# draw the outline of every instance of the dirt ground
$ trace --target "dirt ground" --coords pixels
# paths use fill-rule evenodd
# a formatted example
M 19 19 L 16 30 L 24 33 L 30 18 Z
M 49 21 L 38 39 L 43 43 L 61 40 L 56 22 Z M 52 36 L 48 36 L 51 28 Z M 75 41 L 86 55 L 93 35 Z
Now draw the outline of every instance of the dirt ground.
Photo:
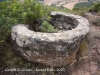
M 88 57 L 83 59 L 79 62 L 76 62 L 75 66 L 72 72 L 73 73 L 69 75 L 100 75 L 100 26 L 93 25 L 90 23 L 90 29 L 89 35 L 87 36 L 89 44 L 89 50 Z M 95 17 L 97 16 L 93 16 L 88 19 L 89 21 L 90 22 L 91 22 L 92 19 L 95 19 L 99 16 Z
M 79 62 L 78 62 L 71 75 L 100 75 L 100 40 L 100 36 L 97 35 L 100 34 L 100 27 L 98 27 L 91 25 L 90 28 L 91 29 L 90 32 L 89 37 L 88 35 L 89 39 L 89 46 L 90 50 L 89 51 L 88 58 L 85 58 L 83 59 Z M 99 38 L 95 38 L 98 36 Z

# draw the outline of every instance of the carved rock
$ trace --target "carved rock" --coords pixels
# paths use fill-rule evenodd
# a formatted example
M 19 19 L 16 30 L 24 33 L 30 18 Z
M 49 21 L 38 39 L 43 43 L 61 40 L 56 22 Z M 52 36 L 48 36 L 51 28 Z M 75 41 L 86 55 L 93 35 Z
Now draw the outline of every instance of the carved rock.
M 57 22 L 54 26 L 59 28 L 59 29 L 58 33 L 49 33 L 37 32 L 29 30 L 28 25 L 20 24 L 16 25 L 12 27 L 12 34 L 11 32 L 13 45 L 15 51 L 22 56 L 27 60 L 32 62 L 36 62 L 51 66 L 63 66 L 67 65 L 71 63 L 75 60 L 78 49 L 82 41 L 85 37 L 89 31 L 89 25 L 88 21 L 84 18 L 80 16 L 71 14 L 69 14 L 62 12 L 52 12 L 51 15 L 53 17 L 53 21 L 52 24 L 55 21 L 57 21 L 57 18 L 54 18 L 55 16 L 60 15 L 59 19 L 61 23 L 63 20 L 64 22 L 69 24 L 69 27 L 71 27 L 71 30 L 68 30 L 68 27 L 64 28 L 63 23 L 61 26 L 63 31 L 61 31 L 59 25 L 60 27 L 59 23 L 57 26 Z M 64 18 L 60 18 L 61 16 L 66 17 Z

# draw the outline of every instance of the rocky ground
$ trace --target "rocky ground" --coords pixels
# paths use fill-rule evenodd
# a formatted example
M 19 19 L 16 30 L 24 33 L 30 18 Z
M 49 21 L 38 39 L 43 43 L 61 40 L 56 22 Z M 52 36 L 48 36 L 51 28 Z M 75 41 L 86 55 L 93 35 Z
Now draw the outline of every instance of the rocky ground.
M 73 73 L 69 75 L 100 75 L 100 26 L 97 26 L 90 23 L 90 31 L 88 37 L 89 46 L 89 50 L 88 57 L 83 59 L 79 62 L 76 63 L 75 67 L 72 72 Z M 94 19 L 98 18 L 98 16 L 95 16 L 93 15 L 88 18 L 89 22 L 90 22 Z
M 89 51 L 88 58 L 82 59 L 81 62 L 78 63 L 76 67 L 78 69 L 74 69 L 72 75 L 100 75 L 100 27 L 94 26 L 95 25 L 90 25 L 90 33 L 88 37 L 89 41 Z

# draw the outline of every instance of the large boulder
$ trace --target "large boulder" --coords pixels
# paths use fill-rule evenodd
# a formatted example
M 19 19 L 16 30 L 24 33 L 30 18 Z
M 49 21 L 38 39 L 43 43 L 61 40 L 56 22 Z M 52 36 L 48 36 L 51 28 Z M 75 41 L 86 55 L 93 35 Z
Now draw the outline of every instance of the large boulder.
M 12 27 L 12 31 L 11 36 L 12 34 L 12 39 L 14 50 L 14 51 L 22 56 L 27 60 L 32 62 L 36 62 L 51 66 L 63 66 L 67 65 L 71 63 L 75 60 L 78 49 L 79 48 L 81 43 L 89 31 L 89 25 L 88 21 L 84 18 L 80 16 L 71 14 L 69 14 L 62 12 L 52 12 L 51 15 L 53 19 L 53 22 L 58 20 L 59 19 L 61 23 L 61 21 L 63 21 L 68 24 L 70 25 L 66 28 L 63 27 L 63 24 L 57 26 L 57 22 L 56 24 L 54 23 L 53 25 L 57 27 L 58 29 L 59 27 L 59 29 L 58 33 L 49 33 L 37 32 L 33 31 L 28 28 L 28 25 L 20 24 L 16 25 Z M 62 16 L 66 17 L 64 18 L 60 18 Z M 72 28 L 68 30 L 68 27 L 70 27 Z M 59 15 L 61 16 L 59 17 L 57 17 Z M 56 16 L 57 18 L 53 18 Z M 60 28 L 62 28 L 62 32 L 61 30 Z

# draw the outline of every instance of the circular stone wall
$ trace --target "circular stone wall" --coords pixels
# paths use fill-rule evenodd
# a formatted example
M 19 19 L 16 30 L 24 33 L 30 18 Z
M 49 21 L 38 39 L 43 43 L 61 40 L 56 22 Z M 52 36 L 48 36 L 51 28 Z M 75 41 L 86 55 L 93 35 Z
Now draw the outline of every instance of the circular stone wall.
M 22 56 L 27 60 L 32 62 L 36 62 L 51 66 L 62 66 L 67 65 L 73 62 L 74 61 L 79 47 L 82 41 L 85 37 L 89 31 L 89 25 L 88 21 L 84 18 L 80 16 L 71 14 L 69 14 L 62 12 L 52 12 L 51 14 L 52 16 L 59 15 L 57 14 L 67 17 L 75 19 L 73 20 L 75 21 L 70 21 L 71 24 L 71 22 L 75 23 L 76 26 L 72 26 L 75 27 L 70 30 L 64 29 L 64 31 L 61 31 L 57 33 L 50 33 L 36 32 L 29 30 L 27 25 L 19 24 L 12 27 L 12 34 L 11 32 L 12 38 L 13 46 L 16 53 L 20 54 Z
M 52 19 L 51 22 L 52 20 L 51 24 L 55 27 L 53 28 L 58 29 L 62 31 L 63 30 L 71 30 L 75 28 L 76 26 L 77 28 L 77 26 L 79 22 L 78 22 L 76 18 L 75 20 L 75 18 L 70 16 L 70 17 L 66 15 L 66 17 L 64 14 L 58 13 L 55 14 L 53 11 L 51 14 Z

